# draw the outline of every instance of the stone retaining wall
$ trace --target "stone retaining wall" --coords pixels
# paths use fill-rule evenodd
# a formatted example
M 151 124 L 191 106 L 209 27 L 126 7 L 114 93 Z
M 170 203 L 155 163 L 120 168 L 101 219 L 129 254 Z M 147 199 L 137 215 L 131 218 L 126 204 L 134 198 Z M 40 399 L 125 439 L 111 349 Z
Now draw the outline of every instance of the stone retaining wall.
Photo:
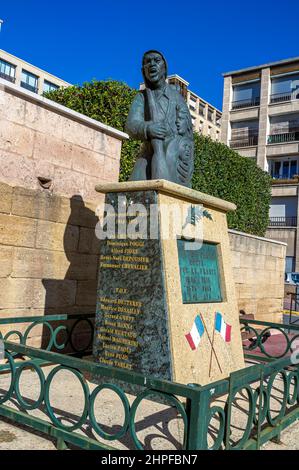
M 49 189 L 52 194 L 64 195 L 70 197 L 77 194 L 87 201 L 98 201 L 98 196 L 94 189 L 95 183 L 118 181 L 121 146 L 122 140 L 127 138 L 126 134 L 15 85 L 0 78 L 0 181 L 33 189 L 38 189 L 40 185 L 38 178 L 50 180 Z
M 282 321 L 282 313 L 284 294 L 284 279 L 286 248 L 286 244 L 281 242 L 260 237 L 250 235 L 240 232 L 229 230 L 229 235 L 232 254 L 232 260 L 237 299 L 239 308 L 244 310 L 248 313 L 254 314 L 256 319 L 268 321 Z
M 99 247 L 94 231 L 97 220 L 95 213 L 96 205 L 75 197 L 70 199 L 37 190 L 10 186 L 0 182 L 0 317 L 25 316 L 34 316 L 58 313 L 95 313 L 97 271 Z M 39 336 L 38 329 L 36 329 L 33 336 Z

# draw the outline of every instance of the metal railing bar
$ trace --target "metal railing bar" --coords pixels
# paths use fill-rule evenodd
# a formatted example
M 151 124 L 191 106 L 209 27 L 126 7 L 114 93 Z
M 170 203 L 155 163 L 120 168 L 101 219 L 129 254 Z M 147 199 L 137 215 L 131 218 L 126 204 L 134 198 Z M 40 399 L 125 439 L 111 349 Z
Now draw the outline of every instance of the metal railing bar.
M 156 378 L 152 376 L 145 376 L 139 373 L 130 371 L 123 370 L 107 366 L 77 358 L 50 351 L 43 350 L 6 341 L 3 342 L 6 350 L 20 353 L 25 356 L 42 359 L 51 363 L 77 369 L 100 376 L 111 378 L 148 388 L 157 389 L 163 392 L 170 393 L 188 398 L 193 396 L 199 393 L 201 389 L 200 385 L 195 386 L 190 386 Z
M 258 320 L 248 319 L 242 319 L 242 316 L 240 319 L 240 323 L 245 324 L 254 324 L 268 326 L 275 328 L 275 327 L 285 329 L 290 329 L 299 330 L 299 326 L 296 326 L 289 328 L 290 326 L 289 324 L 285 324 L 270 322 Z
M 48 422 L 24 412 L 10 408 L 4 405 L 0 405 L 0 415 L 10 420 L 14 423 L 18 423 L 24 425 L 33 429 L 49 435 L 51 438 L 62 439 L 67 442 L 86 450 L 117 450 L 116 448 L 103 444 L 96 440 L 74 432 L 70 432 L 65 430 L 56 428 L 54 425 Z
M 287 413 L 275 427 L 268 425 L 261 430 L 260 435 L 260 445 L 264 444 L 281 433 L 284 429 L 294 422 L 298 420 L 298 407 Z M 256 450 L 256 438 L 250 438 L 245 444 L 242 450 Z
M 27 323 L 41 321 L 47 322 L 54 321 L 59 321 L 63 320 L 76 319 L 92 318 L 96 315 L 94 314 L 81 314 L 77 313 L 79 314 L 60 314 L 40 316 L 33 317 L 31 316 L 24 317 L 0 318 L 0 325 L 2 324 L 6 324 Z

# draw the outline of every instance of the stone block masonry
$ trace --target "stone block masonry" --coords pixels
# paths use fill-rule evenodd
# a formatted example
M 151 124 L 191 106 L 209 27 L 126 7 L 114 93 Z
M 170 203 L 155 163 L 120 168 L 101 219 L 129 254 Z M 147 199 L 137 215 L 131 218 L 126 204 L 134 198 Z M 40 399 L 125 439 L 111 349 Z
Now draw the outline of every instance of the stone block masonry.
M 54 195 L 41 189 L 35 190 L 0 183 L 0 253 L 0 317 L 15 316 L 35 316 L 58 313 L 94 313 L 96 302 L 96 285 L 98 262 L 98 242 L 94 230 L 98 219 L 95 214 L 96 204 L 84 202 L 79 196 L 69 198 Z M 38 328 L 31 331 L 36 342 L 40 333 Z
M 76 194 L 88 201 L 98 201 L 98 196 L 94 189 L 95 184 L 99 182 L 113 182 L 118 181 L 121 144 L 128 136 L 124 133 L 69 109 L 43 97 L 0 79 L 0 181 L 10 184 L 37 190 L 40 186 L 40 179 L 49 181 L 49 190 L 53 194 L 71 197 Z M 18 204 L 17 200 L 13 203 Z
M 239 309 L 243 309 L 248 314 L 254 314 L 256 319 L 260 320 L 278 322 L 282 322 L 282 317 L 284 293 L 284 276 L 285 268 L 286 244 L 275 240 L 254 236 L 233 230 L 229 230 L 230 243 L 232 254 L 233 273 L 235 282 L 237 299 Z

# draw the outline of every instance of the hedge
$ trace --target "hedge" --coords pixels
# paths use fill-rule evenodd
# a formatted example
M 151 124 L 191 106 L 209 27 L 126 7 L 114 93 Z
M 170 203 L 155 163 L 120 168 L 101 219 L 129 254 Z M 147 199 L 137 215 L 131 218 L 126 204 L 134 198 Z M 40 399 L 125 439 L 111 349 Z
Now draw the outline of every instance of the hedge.
M 271 177 L 259 168 L 253 160 L 241 156 L 236 152 L 220 142 L 216 142 L 207 137 L 194 133 L 195 145 L 195 169 L 192 184 L 192 188 L 235 203 L 237 207 L 236 211 L 228 214 L 228 223 L 230 228 L 257 235 L 263 236 L 268 225 L 269 207 L 271 196 Z M 137 92 L 126 84 L 115 80 L 106 81 L 94 81 L 78 86 L 73 86 L 46 93 L 46 97 L 86 115 L 123 131 L 130 105 Z M 131 139 L 124 142 L 122 148 L 119 181 L 126 181 L 131 174 L 140 143 Z

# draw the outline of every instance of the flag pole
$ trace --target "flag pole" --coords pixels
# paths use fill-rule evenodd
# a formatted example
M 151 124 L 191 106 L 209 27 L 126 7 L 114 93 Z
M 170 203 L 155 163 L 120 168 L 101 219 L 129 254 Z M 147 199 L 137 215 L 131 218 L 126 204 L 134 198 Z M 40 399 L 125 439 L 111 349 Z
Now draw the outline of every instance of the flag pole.
M 204 326 L 207 333 L 208 338 L 213 352 L 214 352 L 217 363 L 221 373 L 222 373 L 222 370 L 217 357 L 214 347 L 211 341 L 210 336 L 207 329 L 205 322 L 202 316 L 202 314 L 200 314 L 200 316 Z
M 212 362 L 213 356 L 213 350 L 215 334 L 215 313 L 214 316 L 214 326 L 213 330 L 212 345 L 210 357 L 209 372 L 209 378 L 211 375 Z

